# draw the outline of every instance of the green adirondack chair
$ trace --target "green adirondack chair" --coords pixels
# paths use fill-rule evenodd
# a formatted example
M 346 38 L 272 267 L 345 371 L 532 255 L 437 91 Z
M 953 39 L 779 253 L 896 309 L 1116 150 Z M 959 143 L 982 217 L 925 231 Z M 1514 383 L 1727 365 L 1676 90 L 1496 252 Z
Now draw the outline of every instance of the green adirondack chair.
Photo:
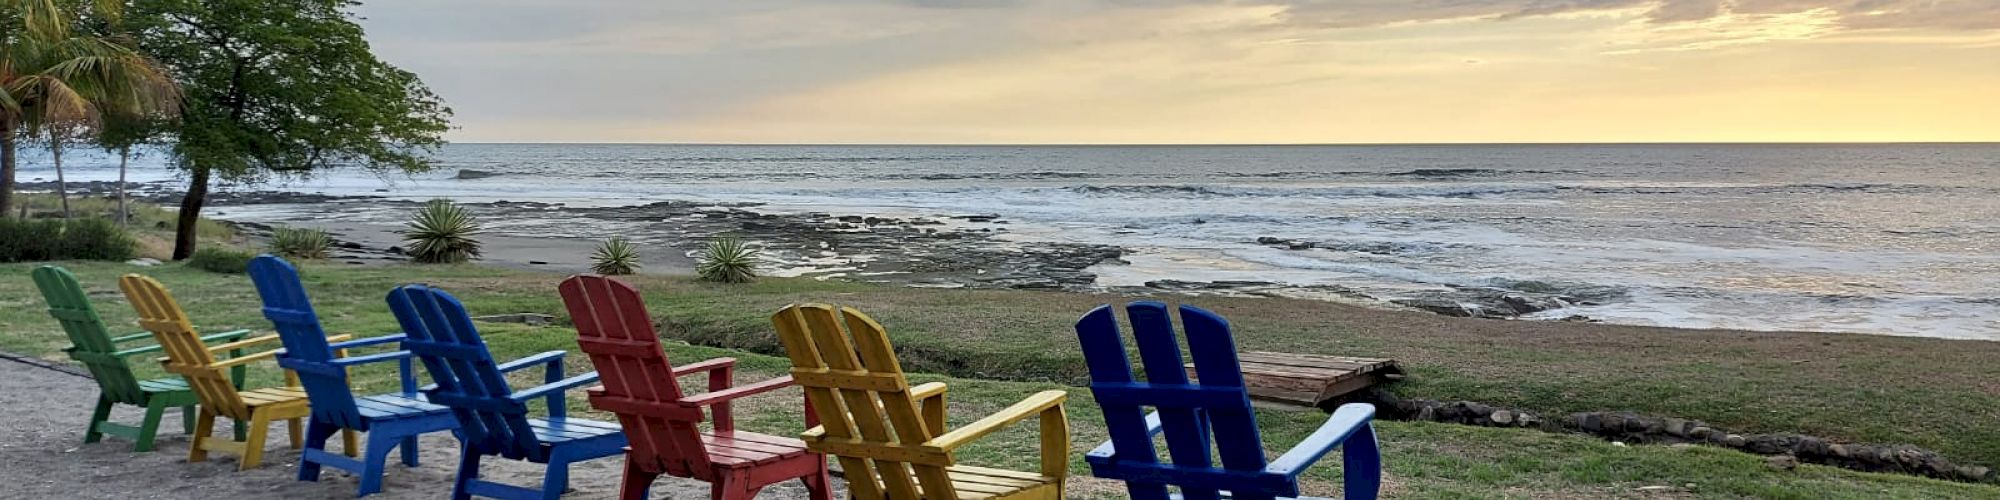
M 140 380 L 127 363 L 128 358 L 161 351 L 161 346 L 151 342 L 152 334 L 144 333 L 112 337 L 74 275 L 61 267 L 42 266 L 32 272 L 33 278 L 49 306 L 49 314 L 60 322 L 72 343 L 65 351 L 88 370 L 100 387 L 101 393 L 85 435 L 85 443 L 97 443 L 106 433 L 136 441 L 134 451 L 151 451 L 161 419 L 168 408 L 180 407 L 183 418 L 183 432 L 192 434 L 196 396 L 182 377 Z M 117 403 L 145 407 L 145 416 L 138 426 L 110 422 L 110 412 Z M 204 336 L 203 342 L 232 341 L 244 337 L 250 331 L 240 330 Z M 232 374 L 232 382 L 241 387 L 244 373 L 240 365 Z

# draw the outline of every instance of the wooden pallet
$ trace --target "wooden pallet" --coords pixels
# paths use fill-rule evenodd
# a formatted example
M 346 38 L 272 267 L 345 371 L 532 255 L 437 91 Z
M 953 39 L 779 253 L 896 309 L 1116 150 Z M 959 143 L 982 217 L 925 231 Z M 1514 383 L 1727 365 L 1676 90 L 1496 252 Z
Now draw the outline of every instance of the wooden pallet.
M 1243 377 L 1254 401 L 1312 407 L 1318 407 L 1321 403 L 1379 384 L 1401 379 L 1404 375 L 1402 369 L 1391 359 L 1367 358 L 1247 351 L 1239 354 Z M 1189 363 L 1185 368 L 1190 377 L 1197 377 L 1193 365 Z

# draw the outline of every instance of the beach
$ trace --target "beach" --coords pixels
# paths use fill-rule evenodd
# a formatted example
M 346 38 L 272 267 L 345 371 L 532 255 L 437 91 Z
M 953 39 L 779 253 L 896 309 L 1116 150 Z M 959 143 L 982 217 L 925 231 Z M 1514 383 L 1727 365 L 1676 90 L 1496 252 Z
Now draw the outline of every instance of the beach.
M 597 242 L 620 235 L 639 245 L 647 273 L 686 273 L 693 253 L 708 239 L 735 235 L 764 250 L 765 274 L 946 288 L 970 287 L 1297 297 L 1487 318 L 1586 321 L 1669 327 L 1823 331 L 2000 340 L 2000 186 L 2000 146 L 1987 144 L 1829 145 L 1107 146 L 763 146 L 474 144 L 448 146 L 435 157 L 436 170 L 411 176 L 338 171 L 308 179 L 273 178 L 220 186 L 209 216 L 240 223 L 324 227 L 377 253 L 402 244 L 397 232 L 422 200 L 447 197 L 468 205 L 485 227 L 486 263 L 557 270 L 580 270 Z M 131 175 L 153 201 L 174 202 L 180 188 L 171 168 L 139 162 Z M 85 191 L 102 194 L 116 174 L 105 157 L 78 152 L 69 173 Z M 26 159 L 23 181 L 46 177 L 45 163 Z

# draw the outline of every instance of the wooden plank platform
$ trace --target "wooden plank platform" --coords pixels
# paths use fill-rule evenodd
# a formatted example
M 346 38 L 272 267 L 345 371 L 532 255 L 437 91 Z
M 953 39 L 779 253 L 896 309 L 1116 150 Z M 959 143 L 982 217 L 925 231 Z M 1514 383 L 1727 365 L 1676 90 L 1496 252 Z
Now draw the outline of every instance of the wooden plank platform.
M 1311 407 L 1317 407 L 1322 403 L 1375 385 L 1401 379 L 1405 374 L 1394 360 L 1388 359 L 1246 351 L 1239 354 L 1244 380 L 1254 401 Z M 1190 378 L 1199 378 L 1193 365 L 1189 362 L 1185 368 Z

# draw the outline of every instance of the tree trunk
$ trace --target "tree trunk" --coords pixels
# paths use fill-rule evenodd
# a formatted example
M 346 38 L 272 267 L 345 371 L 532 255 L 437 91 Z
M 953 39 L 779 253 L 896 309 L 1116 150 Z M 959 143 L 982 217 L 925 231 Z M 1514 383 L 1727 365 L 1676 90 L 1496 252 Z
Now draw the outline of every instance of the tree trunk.
M 117 190 L 117 214 L 116 221 L 121 226 L 129 226 L 126 187 L 127 171 L 130 155 L 130 146 L 123 146 L 120 150 L 120 166 Z
M 71 219 L 71 212 L 66 193 L 66 182 L 62 167 L 62 146 L 59 133 L 54 130 L 50 130 L 50 143 L 57 184 L 56 190 L 60 203 L 64 220 Z
M 198 166 L 193 168 L 189 187 L 180 205 L 177 221 L 175 246 L 171 259 L 176 261 L 190 258 L 194 252 L 197 242 L 198 225 L 200 210 L 202 209 L 209 186 L 210 170 L 206 167 Z
M 5 217 L 12 205 L 16 173 L 16 147 L 15 124 L 11 118 L 0 116 L 0 217 Z

